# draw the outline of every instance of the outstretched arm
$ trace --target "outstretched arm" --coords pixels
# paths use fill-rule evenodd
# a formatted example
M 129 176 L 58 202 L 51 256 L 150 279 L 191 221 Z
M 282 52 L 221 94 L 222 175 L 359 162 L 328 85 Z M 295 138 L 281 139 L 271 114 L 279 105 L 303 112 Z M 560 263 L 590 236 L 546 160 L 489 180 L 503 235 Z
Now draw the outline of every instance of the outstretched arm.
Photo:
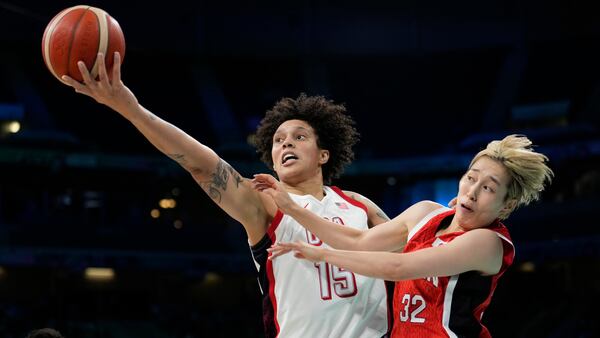
M 425 215 L 440 206 L 432 202 L 425 201 L 415 204 L 393 219 L 367 230 L 359 230 L 351 227 L 343 226 L 327 220 L 305 209 L 293 202 L 284 188 L 273 176 L 265 174 L 257 174 L 252 181 L 254 188 L 270 196 L 282 212 L 292 217 L 307 229 L 329 245 L 338 249 L 372 251 L 401 251 L 406 243 L 407 235 L 413 225 Z
M 224 210 L 231 216 L 242 223 L 248 233 L 251 243 L 256 243 L 264 236 L 270 215 L 267 209 L 275 209 L 274 203 L 260 197 L 240 175 L 211 149 L 197 141 L 177 127 L 158 117 L 138 103 L 137 99 L 131 90 L 122 83 L 120 70 L 121 62 L 120 55 L 115 53 L 113 69 L 110 78 L 107 73 L 102 53 L 98 55 L 99 65 L 99 80 L 92 79 L 83 62 L 77 63 L 84 81 L 80 83 L 66 76 L 62 77 L 66 83 L 74 88 L 76 92 L 89 96 L 116 111 L 132 123 L 157 149 L 179 163 L 184 169 L 188 171 L 211 198 Z M 264 201 L 271 204 L 270 208 L 265 207 Z
M 297 258 L 310 260 L 314 262 L 325 261 L 336 266 L 363 275 L 388 280 L 403 280 L 441 276 L 450 276 L 469 271 L 478 271 L 484 274 L 495 274 L 501 269 L 503 249 L 501 241 L 495 233 L 486 229 L 477 229 L 468 232 L 447 244 L 403 254 L 384 252 L 345 251 L 314 246 L 303 242 L 289 243 L 279 243 L 270 250 L 274 257 L 278 256 L 278 252 L 287 252 L 292 250 Z

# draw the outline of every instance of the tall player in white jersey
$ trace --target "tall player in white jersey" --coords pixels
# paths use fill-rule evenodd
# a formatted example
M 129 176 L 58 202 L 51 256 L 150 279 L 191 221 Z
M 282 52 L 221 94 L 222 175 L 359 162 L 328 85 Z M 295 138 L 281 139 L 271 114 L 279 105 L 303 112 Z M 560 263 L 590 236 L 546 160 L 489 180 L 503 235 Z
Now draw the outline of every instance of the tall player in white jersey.
M 274 309 L 275 317 L 273 321 L 282 337 L 382 337 L 387 329 L 387 304 L 381 296 L 386 290 L 381 280 L 365 277 L 324 262 L 314 263 L 285 256 L 278 260 L 265 260 L 267 253 L 266 249 L 276 242 L 301 241 L 315 246 L 327 247 L 322 241 L 299 224 L 293 218 L 278 211 L 268 231 L 268 238 L 253 248 L 254 257 L 263 257 L 261 262 L 256 261 L 260 271 L 265 271 L 267 275 L 260 279 L 263 292 L 267 293 Z M 344 226 L 350 226 L 362 231 L 367 229 L 368 216 L 366 205 L 350 198 L 336 187 L 326 187 L 324 199 L 320 200 L 311 195 L 302 195 L 290 194 L 291 199 L 300 206 L 323 218 Z
M 293 249 L 296 257 L 320 264 L 327 263 L 364 275 L 397 281 L 394 296 L 394 323 L 392 337 L 405 338 L 444 337 L 490 337 L 490 333 L 480 321 L 490 301 L 499 278 L 514 260 L 514 249 L 507 228 L 499 221 L 507 218 L 518 205 L 526 205 L 537 198 L 554 174 L 546 164 L 547 157 L 532 150 L 530 140 L 523 136 L 511 135 L 502 140 L 494 141 L 474 157 L 468 169 L 459 182 L 456 210 L 447 209 L 431 201 L 418 202 L 390 221 L 368 230 L 358 230 L 326 221 L 304 210 L 291 200 L 275 179 L 267 175 L 256 175 L 254 180 L 255 188 L 273 198 L 281 209 L 323 240 L 339 250 L 309 245 L 303 242 L 279 243 L 270 250 L 273 254 L 270 259 L 276 261 L 289 255 L 283 255 Z
M 274 201 L 269 197 L 254 190 L 249 180 L 244 179 L 211 149 L 197 141 L 175 126 L 161 119 L 138 103 L 137 97 L 121 82 L 120 55 L 116 52 L 111 77 L 108 76 L 103 56 L 99 55 L 99 80 L 92 78 L 82 62 L 78 64 L 84 80 L 80 83 L 66 76 L 62 79 L 79 93 L 89 96 L 116 111 L 129 121 L 159 150 L 179 163 L 221 208 L 244 226 L 259 270 L 259 280 L 263 294 L 263 320 L 267 337 L 380 337 L 388 331 L 385 288 L 382 281 L 365 278 L 330 265 L 291 261 L 289 267 L 282 263 L 273 264 L 267 261 L 267 249 L 275 240 L 286 239 L 317 243 L 318 239 L 287 218 L 282 218 Z M 322 205 L 321 215 L 345 222 L 362 230 L 389 220 L 377 206 L 359 194 L 348 192 L 352 199 L 344 199 L 341 192 L 334 192 L 324 185 L 340 175 L 353 158 L 352 147 L 358 139 L 353 120 L 345 114 L 345 107 L 319 96 L 311 97 L 301 95 L 296 99 L 284 98 L 267 112 L 256 133 L 254 142 L 263 161 L 273 169 L 287 191 L 311 202 L 305 207 L 318 209 Z

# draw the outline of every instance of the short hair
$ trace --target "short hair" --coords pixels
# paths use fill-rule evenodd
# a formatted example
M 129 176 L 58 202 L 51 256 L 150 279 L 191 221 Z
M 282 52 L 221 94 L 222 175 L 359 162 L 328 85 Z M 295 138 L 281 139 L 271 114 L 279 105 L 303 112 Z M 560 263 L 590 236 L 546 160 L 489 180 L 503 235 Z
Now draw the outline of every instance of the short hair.
M 469 170 L 477 160 L 484 156 L 488 157 L 503 164 L 510 176 L 511 180 L 508 185 L 507 194 L 504 200 L 515 199 L 517 202 L 514 208 L 500 215 L 500 219 L 506 219 L 516 207 L 527 205 L 533 201 L 538 200 L 541 193 L 547 184 L 550 184 L 554 175 L 552 170 L 548 167 L 546 163 L 548 159 L 546 155 L 533 151 L 532 142 L 525 136 L 513 134 L 508 136 L 501 140 L 496 140 L 489 143 L 485 149 L 481 151 L 474 157 L 469 166 Z
M 352 147 L 359 141 L 359 134 L 354 126 L 355 122 L 350 116 L 346 115 L 346 109 L 343 104 L 338 104 L 321 96 L 308 96 L 302 92 L 296 99 L 290 98 L 284 98 L 277 102 L 272 109 L 268 110 L 259 125 L 256 132 L 251 138 L 251 142 L 256 148 L 262 160 L 269 168 L 273 170 L 273 160 L 271 154 L 274 133 L 281 124 L 286 121 L 296 119 L 307 122 L 315 131 L 317 138 L 317 145 L 320 149 L 329 150 L 329 161 L 322 166 L 323 180 L 325 184 L 331 184 L 332 179 L 337 178 L 342 174 L 345 168 L 354 158 Z
M 64 338 L 61 334 L 61 333 L 54 329 L 50 328 L 44 328 L 40 329 L 37 329 L 30 332 L 28 334 L 25 338 Z

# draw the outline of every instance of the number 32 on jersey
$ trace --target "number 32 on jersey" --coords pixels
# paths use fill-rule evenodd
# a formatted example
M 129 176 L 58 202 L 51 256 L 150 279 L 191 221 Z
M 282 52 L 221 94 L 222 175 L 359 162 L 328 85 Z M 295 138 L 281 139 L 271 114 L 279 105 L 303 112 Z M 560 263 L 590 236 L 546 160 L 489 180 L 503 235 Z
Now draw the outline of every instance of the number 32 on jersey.
M 402 298 L 402 303 L 404 307 L 400 309 L 399 318 L 401 322 L 424 323 L 426 319 L 418 316 L 426 307 L 426 303 L 423 297 L 419 295 L 404 294 Z

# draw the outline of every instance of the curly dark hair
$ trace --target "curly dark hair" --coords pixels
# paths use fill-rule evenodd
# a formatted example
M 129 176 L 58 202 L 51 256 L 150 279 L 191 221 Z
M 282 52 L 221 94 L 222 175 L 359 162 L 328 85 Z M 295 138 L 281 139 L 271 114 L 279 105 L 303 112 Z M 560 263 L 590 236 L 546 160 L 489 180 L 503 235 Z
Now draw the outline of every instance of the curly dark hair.
M 359 141 L 359 134 L 354 126 L 355 122 L 350 116 L 346 115 L 346 109 L 343 104 L 338 104 L 321 96 L 308 96 L 302 92 L 296 99 L 284 98 L 277 102 L 272 109 L 267 111 L 265 116 L 261 121 L 256 132 L 250 139 L 260 155 L 261 159 L 269 168 L 273 169 L 273 163 L 271 153 L 273 142 L 273 136 L 278 127 L 285 121 L 296 119 L 307 122 L 315 131 L 317 138 L 317 146 L 321 149 L 329 150 L 329 161 L 322 168 L 324 184 L 331 184 L 332 179 L 337 178 L 343 173 L 344 169 L 354 158 L 352 147 Z
M 43 328 L 41 329 L 34 330 L 30 332 L 29 332 L 26 338 L 64 338 L 61 334 L 60 332 L 51 328 Z

